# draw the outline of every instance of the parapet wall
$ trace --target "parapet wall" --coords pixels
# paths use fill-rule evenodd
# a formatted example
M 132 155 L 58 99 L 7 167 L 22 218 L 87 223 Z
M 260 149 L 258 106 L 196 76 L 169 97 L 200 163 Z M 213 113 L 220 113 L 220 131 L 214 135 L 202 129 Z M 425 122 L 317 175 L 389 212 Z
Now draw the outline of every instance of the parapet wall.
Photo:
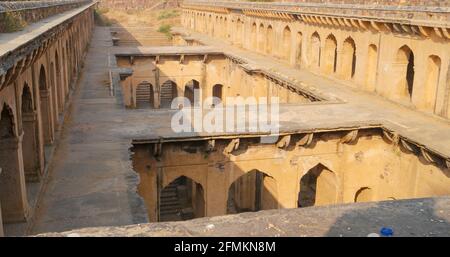
M 440 1 L 427 1 L 423 0 L 403 1 L 398 0 L 394 1 L 383 0 L 370 2 L 361 0 L 343 0 L 339 1 L 327 0 L 315 0 L 311 1 L 303 0 L 295 0 L 295 2 L 274 2 L 268 3 L 260 2 L 222 1 L 188 0 L 183 2 L 184 8 L 194 8 L 212 11 L 216 11 L 237 12 L 241 11 L 246 13 L 250 12 L 255 15 L 268 12 L 274 12 L 291 15 L 324 15 L 336 17 L 351 18 L 357 17 L 375 21 L 394 20 L 398 22 L 401 21 L 407 24 L 435 25 L 438 24 L 442 27 L 447 27 L 450 22 L 450 0 Z
M 180 6 L 182 0 L 169 0 L 165 1 L 155 0 L 100 0 L 100 8 L 119 9 L 156 9 L 175 8 Z
M 20 20 L 26 23 L 32 23 L 56 14 L 67 11 L 71 9 L 77 8 L 85 4 L 93 2 L 93 0 L 60 0 L 56 1 L 16 1 L 0 2 L 0 33 L 10 32 L 7 26 L 8 22 L 6 21 L 12 16 L 16 19 Z

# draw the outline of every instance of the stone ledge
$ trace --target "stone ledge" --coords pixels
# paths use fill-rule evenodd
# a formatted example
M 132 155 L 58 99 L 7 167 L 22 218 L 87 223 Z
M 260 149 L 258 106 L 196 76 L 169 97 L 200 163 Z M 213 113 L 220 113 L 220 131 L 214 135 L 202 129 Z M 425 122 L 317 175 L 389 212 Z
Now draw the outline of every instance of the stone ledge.
M 297 237 L 312 236 L 356 236 L 365 237 L 371 233 L 378 233 L 382 227 L 388 226 L 394 229 L 394 236 L 416 237 L 421 236 L 450 236 L 450 197 L 438 197 L 434 198 L 351 204 L 297 209 L 286 209 L 265 211 L 191 220 L 192 221 L 142 224 L 120 227 L 110 227 L 88 228 L 58 233 L 50 233 L 38 235 L 40 237 L 63 237 L 67 236 L 98 237 L 145 237 L 210 236 L 293 236 Z

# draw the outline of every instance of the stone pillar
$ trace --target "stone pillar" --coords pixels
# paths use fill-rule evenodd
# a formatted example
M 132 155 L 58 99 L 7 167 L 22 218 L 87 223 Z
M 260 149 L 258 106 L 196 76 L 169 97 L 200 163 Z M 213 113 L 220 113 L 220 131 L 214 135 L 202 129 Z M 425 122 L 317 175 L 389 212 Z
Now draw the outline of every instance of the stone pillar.
M 51 110 L 50 92 L 47 90 L 41 90 L 40 93 L 41 109 L 42 125 L 44 133 L 44 142 L 47 144 L 52 144 L 54 139 L 53 136 L 53 128 Z
M 23 222 L 27 220 L 28 216 L 28 204 L 25 185 L 25 175 L 23 170 L 22 149 L 22 136 L 15 138 L 1 139 L 0 154 L 0 162 L 2 166 L 2 173 L 0 176 L 0 199 L 2 210 L 2 216 L 5 223 Z
M 27 156 L 24 160 L 24 169 L 26 180 L 32 182 L 39 181 L 41 175 L 43 171 L 43 166 L 40 165 L 38 153 L 39 153 L 37 135 L 37 115 L 35 111 L 30 113 L 23 113 L 23 130 L 24 132 L 22 148 L 23 156 Z

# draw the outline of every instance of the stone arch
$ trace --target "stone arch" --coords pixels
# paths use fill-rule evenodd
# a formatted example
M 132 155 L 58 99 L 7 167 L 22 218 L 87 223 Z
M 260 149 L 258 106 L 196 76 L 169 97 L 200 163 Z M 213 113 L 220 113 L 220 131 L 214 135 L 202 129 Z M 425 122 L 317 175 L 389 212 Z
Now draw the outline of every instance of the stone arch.
M 61 63 L 59 57 L 57 49 L 55 52 L 55 58 L 56 86 L 58 103 L 58 107 L 59 113 L 62 113 L 64 108 L 64 85 L 61 72 Z
M 266 54 L 270 54 L 269 55 L 273 54 L 274 36 L 275 36 L 274 33 L 273 29 L 271 25 L 270 24 L 267 28 L 266 43 Z
M 261 53 L 265 53 L 265 39 L 266 35 L 264 30 L 265 30 L 264 24 L 262 22 L 259 27 L 258 34 L 258 49 Z
M 356 70 L 356 64 L 357 60 L 356 55 L 356 45 L 354 40 L 350 37 L 348 37 L 344 42 L 343 46 L 342 59 L 342 74 L 345 80 L 346 79 L 351 79 L 354 77 Z
M 39 180 L 40 176 L 39 149 L 39 139 L 38 141 L 39 130 L 37 122 L 37 117 L 34 106 L 33 101 L 31 90 L 27 83 L 25 83 L 22 92 L 21 100 L 22 126 L 23 134 L 22 145 L 22 149 L 23 155 L 27 157 L 23 159 L 25 176 L 27 181 L 35 181 Z
M 58 122 L 58 103 L 57 94 L 58 89 L 57 88 L 57 84 L 55 80 L 55 77 L 56 75 L 54 62 L 51 62 L 50 65 L 50 77 L 49 79 L 50 85 L 49 85 L 51 90 L 50 95 L 50 99 L 52 107 L 51 106 L 52 112 L 52 121 L 55 126 Z
M 242 42 L 243 25 L 243 23 L 239 17 L 236 22 L 236 36 L 235 41 L 237 44 L 241 44 Z
M 309 49 L 310 65 L 311 67 L 316 68 L 320 67 L 321 51 L 321 42 L 320 35 L 316 32 L 314 32 L 311 37 L 311 41 Z
M 153 108 L 154 106 L 154 94 L 153 85 L 147 82 L 143 82 L 139 84 L 138 85 L 136 89 L 136 107 L 139 108 L 149 108 L 147 107 Z
M 322 164 L 320 163 L 307 171 L 300 181 L 300 188 L 298 198 L 298 207 L 302 207 L 317 206 L 333 204 L 337 203 L 338 197 L 338 180 L 335 173 Z
M 200 105 L 201 101 L 201 92 L 200 83 L 196 80 L 193 79 L 186 83 L 184 89 L 184 97 L 188 99 L 190 103 L 191 107 L 197 106 L 198 107 Z
M 188 220 L 190 219 L 204 217 L 206 213 L 205 194 L 203 186 L 188 176 L 182 175 L 173 180 L 164 187 L 160 192 L 159 207 L 159 221 L 169 221 Z
M 0 107 L 0 163 L 2 171 L 0 174 L 0 200 L 2 223 L 8 223 L 21 222 L 25 221 L 27 217 L 28 205 L 26 195 L 25 182 L 25 178 L 23 170 L 23 158 L 21 148 L 21 142 L 17 136 L 15 118 L 13 110 L 5 102 L 4 105 Z
M 215 84 L 213 87 L 212 91 L 213 101 L 213 106 L 215 106 L 219 104 L 223 101 L 223 85 L 221 84 Z
M 291 28 L 290 30 L 289 26 L 285 26 L 283 30 L 283 43 L 281 51 L 281 55 L 285 60 L 290 61 L 291 51 L 291 44 L 292 40 L 291 33 Z
M 330 74 L 336 72 L 337 66 L 337 42 L 336 37 L 332 34 L 331 34 L 326 38 L 325 42 L 324 55 L 323 57 L 324 61 L 324 65 L 323 70 L 324 68 L 325 73 Z
M 400 80 L 397 87 L 397 93 L 402 97 L 407 97 L 411 100 L 414 88 L 414 79 L 415 75 L 414 66 L 414 53 L 407 45 L 403 45 L 397 52 L 397 56 L 396 61 L 398 65 L 399 71 Z
M 229 186 L 228 190 L 227 209 L 227 213 L 238 213 L 243 212 L 264 210 L 273 209 L 278 209 L 279 205 L 278 200 L 278 188 L 277 181 L 271 176 L 264 172 L 257 170 L 251 170 L 238 178 Z
M 442 62 L 440 57 L 436 55 L 430 55 L 427 60 L 427 72 L 425 85 L 424 92 L 425 95 L 423 99 L 424 103 L 422 104 L 424 109 L 437 113 L 436 106 L 436 96 L 440 80 L 441 66 Z
M 367 61 L 366 70 L 366 89 L 369 91 L 374 91 L 375 89 L 377 75 L 378 57 L 378 50 L 376 45 L 372 44 L 370 45 L 369 45 Z
M 160 104 L 161 108 L 171 108 L 172 101 L 178 96 L 178 92 L 177 85 L 174 81 L 170 80 L 168 80 L 161 84 L 160 97 Z
M 373 200 L 373 192 L 371 188 L 367 187 L 363 187 L 359 189 L 358 189 L 356 193 L 355 194 L 354 202 L 369 202 Z
M 302 57 L 302 52 L 303 36 L 302 32 L 298 31 L 296 37 L 296 53 L 295 62 L 297 67 L 299 68 L 301 67 Z
M 250 45 L 250 49 L 255 50 L 257 49 L 257 27 L 256 23 L 253 23 L 251 27 Z
M 41 116 L 43 132 L 44 136 L 44 140 L 46 144 L 51 144 L 53 141 L 53 129 L 52 122 L 51 105 L 50 92 L 48 87 L 46 71 L 44 65 L 41 65 L 39 76 L 39 82 L 40 106 Z

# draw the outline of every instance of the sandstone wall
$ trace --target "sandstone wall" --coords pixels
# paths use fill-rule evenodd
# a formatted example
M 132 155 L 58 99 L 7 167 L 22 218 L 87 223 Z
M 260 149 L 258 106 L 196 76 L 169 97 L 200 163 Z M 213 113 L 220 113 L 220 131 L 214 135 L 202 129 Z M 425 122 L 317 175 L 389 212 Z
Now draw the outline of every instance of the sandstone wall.
M 156 9 L 175 8 L 179 6 L 182 1 L 180 0 L 168 0 L 164 1 L 156 0 L 101 0 L 100 3 L 100 7 L 102 8 L 119 9 L 151 9 L 155 8 Z
M 44 19 L 50 16 L 76 8 L 88 3 L 92 2 L 92 0 L 61 0 L 57 1 L 24 1 L 4 2 L 0 2 L 0 33 L 9 32 L 7 19 L 11 19 L 12 14 L 14 19 L 18 19 L 23 21 L 27 24 L 39 21 L 39 20 Z

